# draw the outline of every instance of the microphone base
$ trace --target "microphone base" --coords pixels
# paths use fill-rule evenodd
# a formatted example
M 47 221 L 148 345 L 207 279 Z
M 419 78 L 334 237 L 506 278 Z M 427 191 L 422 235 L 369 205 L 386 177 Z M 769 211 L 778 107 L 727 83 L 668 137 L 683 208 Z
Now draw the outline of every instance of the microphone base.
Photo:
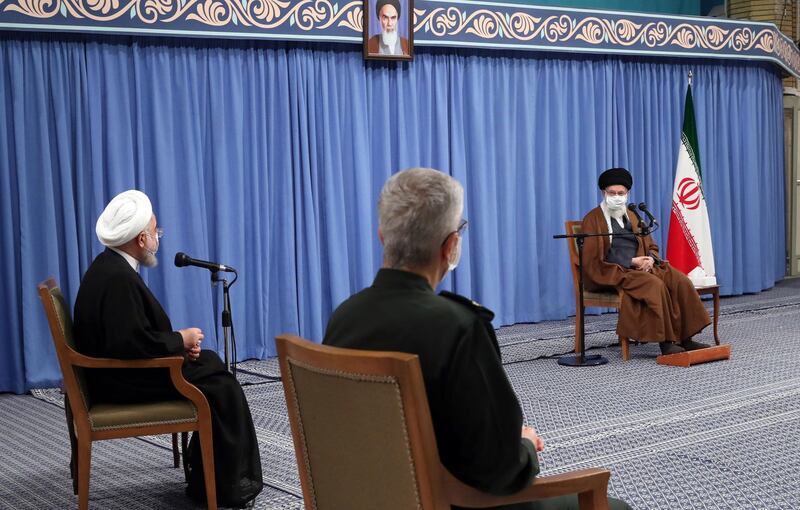
M 565 366 L 579 367 L 588 366 L 597 366 L 607 364 L 608 360 L 602 356 L 598 355 L 589 355 L 587 356 L 574 355 L 559 357 L 558 364 Z

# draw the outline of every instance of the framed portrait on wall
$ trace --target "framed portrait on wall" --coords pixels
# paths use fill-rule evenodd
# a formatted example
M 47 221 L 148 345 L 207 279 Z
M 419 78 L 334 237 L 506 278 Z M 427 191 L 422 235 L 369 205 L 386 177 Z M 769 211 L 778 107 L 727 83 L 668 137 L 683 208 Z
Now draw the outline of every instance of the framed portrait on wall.
M 363 37 L 363 43 L 364 59 L 413 60 L 413 0 L 364 0 Z

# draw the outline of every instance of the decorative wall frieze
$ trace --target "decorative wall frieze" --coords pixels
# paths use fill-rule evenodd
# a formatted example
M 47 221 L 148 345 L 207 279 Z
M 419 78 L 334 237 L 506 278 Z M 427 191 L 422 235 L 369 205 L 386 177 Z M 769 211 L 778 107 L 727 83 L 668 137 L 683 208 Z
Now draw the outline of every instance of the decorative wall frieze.
M 713 18 L 667 16 L 624 12 L 598 11 L 459 0 L 416 0 L 414 12 L 415 45 L 553 51 L 744 59 L 771 61 L 800 78 L 800 50 L 772 24 L 747 22 Z M 361 0 L 342 1 L 336 0 L 0 0 L 0 30 L 25 30 L 258 39 L 328 41 L 361 44 L 363 5 Z

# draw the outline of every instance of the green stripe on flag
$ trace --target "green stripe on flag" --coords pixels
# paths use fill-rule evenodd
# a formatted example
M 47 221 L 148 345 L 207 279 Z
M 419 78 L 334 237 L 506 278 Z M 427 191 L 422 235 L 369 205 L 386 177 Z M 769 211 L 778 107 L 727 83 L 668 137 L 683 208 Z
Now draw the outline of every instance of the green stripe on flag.
M 686 92 L 684 116 L 682 132 L 682 137 L 685 137 L 687 142 L 686 147 L 692 162 L 698 175 L 701 184 L 702 182 L 702 173 L 701 169 L 699 148 L 692 96 L 691 85 L 689 85 Z

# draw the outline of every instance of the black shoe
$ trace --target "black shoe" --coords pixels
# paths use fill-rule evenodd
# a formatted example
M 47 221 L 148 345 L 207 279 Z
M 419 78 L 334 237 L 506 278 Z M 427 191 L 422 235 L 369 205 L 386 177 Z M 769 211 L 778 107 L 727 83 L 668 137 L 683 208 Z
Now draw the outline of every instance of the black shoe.
M 685 352 L 684 348 L 677 344 L 672 342 L 663 341 L 659 343 L 662 355 L 668 355 L 680 353 Z
M 708 345 L 702 343 L 696 342 L 690 339 L 685 339 L 680 345 L 687 351 L 701 349 L 709 347 Z
M 199 505 L 204 506 L 207 504 L 207 498 L 205 493 L 203 490 L 202 494 L 191 485 L 186 487 L 185 492 L 186 495 L 190 500 Z

